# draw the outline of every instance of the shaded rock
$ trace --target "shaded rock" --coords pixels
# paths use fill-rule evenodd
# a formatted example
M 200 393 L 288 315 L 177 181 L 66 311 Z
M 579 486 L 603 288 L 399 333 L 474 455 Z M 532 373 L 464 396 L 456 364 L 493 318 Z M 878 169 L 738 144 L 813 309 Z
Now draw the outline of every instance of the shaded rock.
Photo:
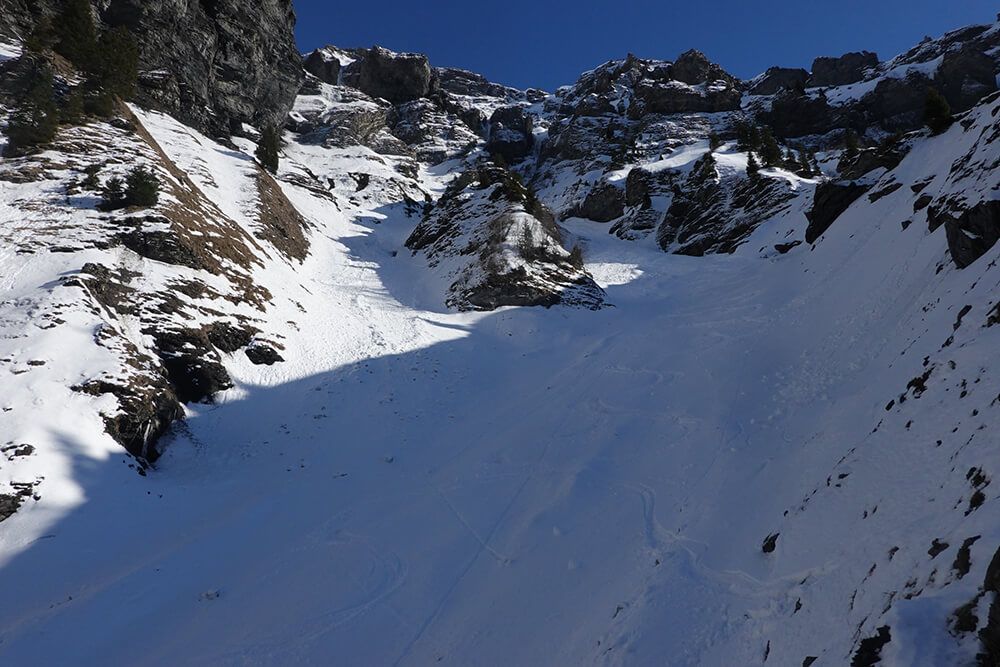
M 651 184 L 653 176 L 649 171 L 641 168 L 633 168 L 629 173 L 626 179 L 625 200 L 625 205 L 629 207 L 634 207 L 638 206 L 644 209 L 651 207 Z
M 862 81 L 866 70 L 877 66 L 879 62 L 877 54 L 868 51 L 847 53 L 839 57 L 822 57 L 815 59 L 812 65 L 812 75 L 808 84 L 813 87 L 838 86 L 846 85 Z
M 839 110 L 835 110 L 828 102 L 825 96 L 811 96 L 802 94 L 796 90 L 786 89 L 776 93 L 768 110 L 760 114 L 760 120 L 772 129 L 776 136 L 782 138 L 798 137 L 815 134 L 824 134 L 835 128 L 844 126 L 848 123 Z
M 744 242 L 758 225 L 784 210 L 795 196 L 786 180 L 763 177 L 750 179 L 737 174 L 717 178 L 715 168 L 706 169 L 703 158 L 700 165 L 696 166 L 682 187 L 678 187 L 657 231 L 657 241 L 662 249 L 678 254 L 697 256 L 713 253 L 732 253 Z
M 971 208 L 964 211 L 956 217 L 947 213 L 943 215 L 949 250 L 957 268 L 964 268 L 970 265 L 991 249 L 1000 237 L 1000 200 L 982 202 Z
M 273 365 L 277 363 L 285 361 L 276 350 L 268 345 L 260 344 L 256 344 L 246 349 L 246 355 L 251 362 L 256 365 Z
M 807 243 L 813 243 L 859 198 L 868 190 L 869 186 L 848 182 L 827 181 L 817 186 L 812 209 L 805 214 L 809 222 L 805 237 Z
M 918 72 L 912 72 L 904 78 L 882 78 L 876 85 L 875 89 L 864 96 L 857 106 L 868 124 L 878 125 L 888 132 L 909 131 L 922 127 L 924 109 L 930 79 Z
M 739 110 L 742 94 L 735 86 L 728 83 L 716 82 L 696 87 L 676 81 L 660 81 L 653 79 L 645 79 L 635 84 L 635 95 L 640 104 L 634 104 L 629 107 L 629 117 L 635 119 L 651 113 L 667 114 L 697 112 L 714 113 Z
M 695 85 L 719 80 L 723 80 L 731 84 L 736 80 L 718 65 L 711 62 L 702 52 L 692 49 L 680 55 L 671 65 L 670 74 L 673 79 L 691 85 Z
M 184 411 L 171 387 L 162 376 L 136 376 L 126 385 L 111 382 L 96 380 L 71 388 L 75 391 L 95 396 L 110 394 L 118 398 L 119 410 L 113 414 L 103 415 L 106 432 L 127 451 L 138 459 L 151 463 L 155 462 L 160 455 L 155 444 L 175 421 L 183 419 Z
M 229 374 L 219 361 L 205 331 L 190 329 L 164 331 L 152 331 L 158 353 L 178 400 L 184 403 L 210 401 L 213 394 L 233 386 Z
M 2 522 L 14 515 L 23 503 L 24 498 L 19 495 L 0 494 L 0 522 Z
M 996 62 L 980 50 L 970 45 L 964 48 L 946 52 L 934 78 L 935 85 L 948 101 L 954 112 L 966 111 L 971 108 L 984 97 L 997 90 Z
M 394 104 L 404 103 L 427 96 L 432 91 L 432 71 L 426 56 L 419 54 L 399 54 L 380 47 L 375 47 L 365 52 L 361 61 L 359 78 L 357 86 L 361 91 L 373 97 L 385 99 Z
M 908 143 L 888 141 L 877 147 L 866 148 L 859 151 L 857 155 L 853 157 L 843 156 L 837 168 L 842 178 L 852 180 L 857 179 L 879 168 L 891 170 L 898 166 L 909 151 L 910 147 Z
M 990 606 L 986 625 L 979 632 L 979 638 L 983 649 L 977 657 L 979 665 L 985 667 L 1000 664 L 1000 548 L 994 555 L 987 569 L 982 589 L 983 593 L 994 593 L 994 598 Z
M 168 264 L 183 266 L 194 269 L 201 269 L 205 268 L 201 260 L 195 251 L 180 240 L 178 236 L 172 233 L 164 231 L 151 231 L 136 229 L 118 236 L 120 243 L 142 257 Z
M 218 322 L 207 328 L 208 339 L 215 348 L 226 353 L 233 353 L 245 347 L 249 346 L 258 330 L 252 327 L 246 326 L 239 327 L 223 322 Z
M 310 53 L 304 60 L 303 65 L 305 70 L 324 82 L 333 85 L 338 84 L 340 76 L 341 66 L 339 59 L 333 56 L 327 51 L 323 49 L 317 49 Z
M 852 658 L 851 667 L 874 667 L 881 659 L 881 654 L 883 647 L 891 641 L 891 632 L 889 626 L 883 626 L 877 629 L 877 635 L 865 639 L 861 641 L 859 647 Z
M 772 553 L 776 550 L 777 541 L 780 535 L 779 533 L 775 533 L 768 536 L 764 541 L 762 545 L 762 551 L 767 554 Z
M 621 189 L 609 183 L 601 181 L 595 185 L 582 203 L 574 211 L 576 216 L 603 223 L 610 222 L 624 215 L 625 201 L 625 195 Z
M 210 134 L 240 133 L 243 122 L 257 126 L 281 125 L 291 108 L 303 78 L 302 61 L 294 40 L 295 14 L 290 0 L 264 0 L 253 4 L 252 9 L 237 0 L 219 0 L 185 3 L 162 0 L 112 0 L 102 3 L 101 18 L 110 26 L 126 26 L 136 34 L 140 50 L 140 102 L 160 108 Z
M 533 119 L 520 107 L 503 107 L 495 111 L 492 115 L 489 122 L 489 136 L 486 148 L 491 154 L 500 155 L 508 161 L 520 159 L 530 154 L 534 145 L 533 126 Z
M 770 67 L 763 75 L 754 80 L 749 90 L 750 94 L 764 96 L 773 95 L 782 90 L 800 91 L 804 89 L 810 73 L 804 69 L 796 68 Z

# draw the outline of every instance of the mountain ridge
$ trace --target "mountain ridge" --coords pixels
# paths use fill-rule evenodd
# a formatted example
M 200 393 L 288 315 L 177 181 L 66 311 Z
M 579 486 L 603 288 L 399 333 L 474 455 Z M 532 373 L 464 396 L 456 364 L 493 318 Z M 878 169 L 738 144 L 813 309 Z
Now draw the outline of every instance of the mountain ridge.
M 223 101 L 214 119 L 140 98 L 104 118 L 63 125 L 49 146 L 0 161 L 0 367 L 5 376 L 0 478 L 0 595 L 16 602 L 0 611 L 0 655 L 15 661 L 266 663 L 319 661 L 337 653 L 371 663 L 483 662 L 637 664 L 992 664 L 996 659 L 998 528 L 988 509 L 998 424 L 995 363 L 1000 181 L 1000 23 L 954 31 L 881 64 L 865 54 L 823 61 L 818 72 L 771 70 L 746 83 L 693 50 L 670 62 L 631 57 L 602 64 L 554 93 L 510 88 L 410 53 L 329 47 L 304 55 L 297 96 L 255 115 Z M 161 181 L 161 199 L 152 206 L 102 211 L 100 186 L 138 165 Z M 287 110 L 276 174 L 255 162 L 260 126 Z M 929 85 L 952 105 L 946 128 L 924 127 Z M 34 56 L 8 41 L 0 49 L 2 78 Z M 4 86 L 2 116 L 20 101 Z M 261 35 L 288 24 L 277 14 Z

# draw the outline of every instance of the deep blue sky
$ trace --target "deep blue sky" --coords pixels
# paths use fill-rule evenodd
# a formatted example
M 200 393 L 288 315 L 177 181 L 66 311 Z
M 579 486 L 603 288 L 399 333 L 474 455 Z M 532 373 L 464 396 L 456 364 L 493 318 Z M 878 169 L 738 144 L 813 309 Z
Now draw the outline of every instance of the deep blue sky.
M 575 81 L 580 73 L 631 51 L 640 57 L 670 59 L 688 48 L 698 48 L 738 77 L 750 78 L 772 65 L 809 67 L 813 57 L 866 49 L 876 51 L 884 60 L 909 48 L 926 35 L 936 36 L 967 24 L 992 22 L 1000 9 L 995 0 L 687 0 L 577 0 L 510 0 L 490 1 L 391 0 L 340 2 L 325 0 L 294 0 L 298 15 L 298 40 L 302 51 L 326 44 L 348 47 L 379 45 L 398 51 L 413 51 L 429 54 L 432 65 L 461 67 L 481 73 L 495 81 L 523 88 L 534 86 L 550 90 Z

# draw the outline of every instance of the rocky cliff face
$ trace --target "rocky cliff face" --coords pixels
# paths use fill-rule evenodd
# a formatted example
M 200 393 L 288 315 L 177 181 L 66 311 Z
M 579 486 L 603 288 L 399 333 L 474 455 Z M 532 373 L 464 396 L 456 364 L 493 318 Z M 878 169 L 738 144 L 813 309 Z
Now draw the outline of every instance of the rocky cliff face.
M 295 15 L 291 0 L 266 0 L 249 4 L 232 0 L 195 1 L 94 0 L 95 16 L 109 26 L 126 26 L 136 35 L 140 50 L 140 79 L 139 102 L 150 107 L 160 109 L 211 135 L 243 134 L 243 123 L 258 127 L 282 124 L 290 110 L 302 80 L 302 66 L 294 38 Z M 56 0 L 14 1 L 13 6 L 4 8 L 0 33 L 25 35 L 41 14 L 55 15 L 61 4 Z
M 518 510 L 524 468 L 552 485 L 554 504 L 516 516 L 534 549 L 540 516 L 610 488 L 592 515 L 621 510 L 604 527 L 623 525 L 611 583 L 589 579 L 614 605 L 594 611 L 572 662 L 604 661 L 610 649 L 661 634 L 663 604 L 689 612 L 689 599 L 705 597 L 739 621 L 691 652 L 705 664 L 873 664 L 881 656 L 903 665 L 930 631 L 939 665 L 982 651 L 986 665 L 1000 652 L 996 522 L 986 508 L 997 449 L 996 303 L 1000 202 L 1000 24 L 958 30 L 883 63 L 871 52 L 816 59 L 810 70 L 775 67 L 747 83 L 694 50 L 666 62 L 630 56 L 601 65 L 555 93 L 513 89 L 464 70 L 436 67 L 423 55 L 327 46 L 300 59 L 292 44 L 290 3 L 105 1 L 96 5 L 107 24 L 128 25 L 143 38 L 142 104 L 118 109 L 113 119 L 63 127 L 48 150 L 0 162 L 0 274 L 0 370 L 12 400 L 4 403 L 0 519 L 17 525 L 73 481 L 65 433 L 77 433 L 95 460 L 129 452 L 126 464 L 146 475 L 171 438 L 218 457 L 225 472 L 295 431 L 295 444 L 326 441 L 331 431 L 301 427 L 357 418 L 326 406 L 307 415 L 288 410 L 348 379 L 360 414 L 377 404 L 393 448 L 430 403 L 425 395 L 400 408 L 398 374 L 434 358 L 425 387 L 436 387 L 441 341 L 475 346 L 486 310 L 529 306 L 492 315 L 487 355 L 500 355 L 511 378 L 542 364 L 533 387 L 501 387 L 512 402 L 502 419 L 476 424 L 461 410 L 426 410 L 454 421 L 459 445 L 438 461 L 448 474 L 433 502 L 469 471 L 448 467 L 485 431 L 548 410 L 557 392 L 569 395 L 549 433 L 517 431 L 497 451 L 476 459 L 472 479 L 521 485 L 501 492 L 502 517 Z M 258 399 L 244 415 L 278 421 L 273 442 L 240 423 L 233 451 L 201 439 L 181 421 L 214 420 L 265 385 L 289 392 L 285 402 Z M 158 205 L 112 212 L 99 210 L 100 185 L 139 163 L 164 183 Z M 242 125 L 284 124 L 280 171 L 275 178 L 257 167 Z M 922 124 L 929 86 L 939 89 L 957 112 L 951 127 L 933 133 Z M 53 4 L 14 2 L 0 27 L 13 35 Z M 777 136 L 769 163 L 742 143 L 748 125 Z M 670 504 L 635 480 L 677 474 Z M 405 566 L 392 554 L 373 578 L 403 587 Z M 734 488 L 733 504 L 752 501 L 755 510 L 736 522 L 717 502 Z M 579 566 L 560 551 L 554 571 L 585 577 L 601 564 Z M 577 343 L 581 353 L 570 369 L 543 365 Z M 616 569 L 637 553 L 641 575 L 622 584 Z M 16 45 L 3 44 L 0 77 L 17 69 Z M 634 457 L 629 479 L 605 483 L 602 474 Z M 508 447 L 551 440 L 558 457 Z M 423 498 L 429 466 L 422 459 L 410 493 Z M 675 601 L 663 593 L 687 577 L 696 583 Z M 506 348 L 522 315 L 530 334 Z M 685 536 L 705 508 L 704 536 Z M 526 567 L 495 552 L 501 571 Z M 323 490 L 340 459 L 324 459 Z M 543 538 L 577 539 L 545 525 Z M 565 477 L 553 463 L 577 456 Z M 460 533 L 480 524 L 458 515 Z M 545 328 L 566 320 L 580 329 Z M 227 134 L 225 146 L 204 134 Z M 16 100 L 1 99 L 4 117 Z

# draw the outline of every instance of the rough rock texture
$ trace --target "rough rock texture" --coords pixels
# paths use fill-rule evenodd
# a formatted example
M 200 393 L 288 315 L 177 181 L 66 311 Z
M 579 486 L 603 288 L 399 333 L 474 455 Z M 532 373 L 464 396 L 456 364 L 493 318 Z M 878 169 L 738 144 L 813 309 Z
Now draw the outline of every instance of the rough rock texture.
M 980 203 L 961 213 L 958 217 L 946 216 L 944 223 L 950 253 L 957 267 L 964 268 L 969 266 L 992 248 L 1000 238 L 1000 201 L 993 200 Z
M 370 96 L 384 99 L 394 104 L 404 103 L 427 96 L 432 90 L 433 75 L 427 57 L 419 54 L 399 54 L 380 47 L 374 47 L 366 52 L 360 62 L 360 70 L 357 87 Z
M 110 0 L 100 16 L 111 26 L 125 25 L 137 34 L 141 53 L 140 102 L 160 108 L 188 123 L 211 134 L 240 133 L 244 122 L 257 126 L 282 124 L 292 106 L 303 76 L 301 58 L 296 48 L 293 33 L 295 18 L 291 0 L 265 0 L 251 4 L 229 0 L 182 3 L 159 0 Z
M 317 49 L 307 55 L 303 62 L 304 69 L 311 74 L 315 76 L 323 82 L 334 85 L 339 82 L 341 67 L 340 61 L 336 58 L 331 56 L 327 50 L 323 49 Z
M 804 89 L 810 73 L 804 69 L 798 68 L 770 67 L 765 73 L 754 80 L 749 90 L 750 94 L 757 95 L 773 95 L 784 89 L 795 90 Z
M 718 80 L 723 80 L 731 84 L 735 82 L 734 78 L 726 72 L 718 65 L 711 62 L 702 52 L 695 50 L 690 50 L 678 56 L 672 65 L 671 72 L 673 79 L 691 85 L 701 84 Z
M 533 126 L 532 117 L 525 113 L 523 107 L 504 107 L 495 111 L 490 119 L 490 129 L 487 149 L 490 153 L 502 155 L 506 160 L 510 161 L 525 157 L 530 153 L 534 145 Z
M 605 223 L 610 222 L 622 216 L 625 208 L 625 194 L 621 188 L 606 182 L 600 182 L 594 186 L 585 199 L 575 211 L 577 216 L 598 222 Z
M 417 226 L 406 242 L 407 248 L 426 257 L 431 269 L 452 281 L 447 302 L 449 306 L 464 310 L 491 310 L 504 306 L 550 306 L 562 304 L 598 309 L 603 301 L 603 292 L 562 243 L 561 233 L 550 211 L 540 204 L 510 171 L 493 163 L 485 162 L 459 176 Z
M 813 243 L 858 199 L 868 190 L 870 186 L 851 182 L 845 182 L 827 181 L 819 185 L 816 190 L 812 209 L 806 215 L 810 223 L 806 230 L 805 238 L 807 243 Z
M 794 89 L 785 89 L 780 91 L 772 98 L 770 108 L 757 116 L 761 121 L 772 129 L 777 137 L 786 138 L 826 133 L 833 129 L 846 126 L 848 121 L 842 112 L 832 107 L 824 96 L 811 96 Z
M 839 57 L 820 57 L 815 59 L 812 65 L 812 75 L 808 85 L 815 87 L 848 85 L 862 80 L 866 70 L 877 66 L 879 62 L 877 54 L 868 51 L 847 53 Z
M 711 253 L 733 253 L 759 224 L 783 211 L 794 196 L 785 181 L 763 177 L 750 178 L 734 175 L 720 177 L 712 164 L 703 158 L 675 194 L 668 210 L 657 230 L 657 242 L 663 250 L 677 254 L 699 256 Z

